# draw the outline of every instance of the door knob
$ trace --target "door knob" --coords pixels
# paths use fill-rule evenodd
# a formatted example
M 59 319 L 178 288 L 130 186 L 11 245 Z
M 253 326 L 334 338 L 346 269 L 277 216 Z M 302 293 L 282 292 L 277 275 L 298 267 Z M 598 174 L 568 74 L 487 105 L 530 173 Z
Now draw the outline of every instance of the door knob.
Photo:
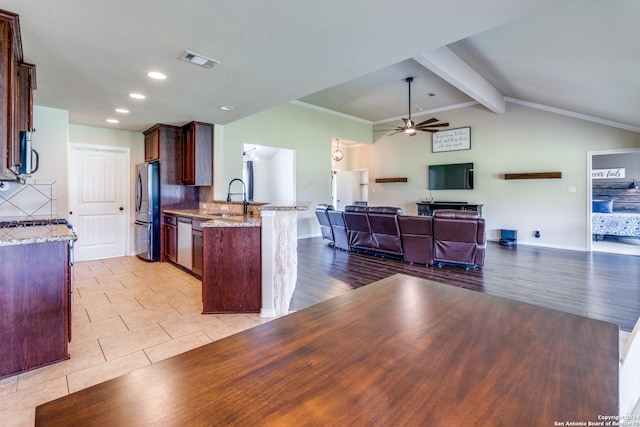
M 125 209 L 123 207 L 119 207 L 119 210 L 122 211 Z

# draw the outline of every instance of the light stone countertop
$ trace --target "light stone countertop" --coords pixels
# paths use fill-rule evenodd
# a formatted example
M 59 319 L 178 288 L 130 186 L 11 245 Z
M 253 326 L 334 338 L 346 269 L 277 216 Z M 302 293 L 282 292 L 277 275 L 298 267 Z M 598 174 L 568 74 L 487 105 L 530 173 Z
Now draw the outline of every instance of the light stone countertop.
M 66 225 L 58 224 L 52 225 L 44 225 L 4 228 L 0 229 L 0 246 L 4 246 L 24 244 L 52 242 L 55 241 L 69 241 L 73 240 L 77 237 Z
M 297 211 L 308 210 L 311 202 L 305 201 L 284 201 L 282 202 L 273 202 L 266 205 L 263 205 L 258 208 L 261 211 L 291 211 L 295 210 Z
M 176 209 L 172 210 L 164 210 L 163 212 L 167 214 L 171 214 L 179 216 L 184 216 L 196 219 L 207 220 L 201 223 L 201 227 L 261 227 L 262 223 L 261 218 L 258 216 L 244 215 L 225 212 L 214 212 L 198 209 Z

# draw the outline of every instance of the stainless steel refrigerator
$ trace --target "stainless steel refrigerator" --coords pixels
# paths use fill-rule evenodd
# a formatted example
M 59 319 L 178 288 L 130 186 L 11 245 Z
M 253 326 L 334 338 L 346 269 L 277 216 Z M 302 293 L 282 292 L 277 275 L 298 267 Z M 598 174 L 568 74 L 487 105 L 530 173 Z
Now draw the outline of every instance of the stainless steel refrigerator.
M 160 242 L 159 181 L 159 164 L 156 162 L 139 164 L 136 167 L 135 203 L 136 209 L 135 232 L 135 251 L 138 256 L 149 261 L 158 261 L 160 258 Z

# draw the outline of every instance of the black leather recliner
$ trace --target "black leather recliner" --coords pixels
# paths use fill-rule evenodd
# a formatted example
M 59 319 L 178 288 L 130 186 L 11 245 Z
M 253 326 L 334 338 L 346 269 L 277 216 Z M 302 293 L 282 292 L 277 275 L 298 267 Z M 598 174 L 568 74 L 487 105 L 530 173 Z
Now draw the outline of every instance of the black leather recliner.
M 433 218 L 430 216 L 399 216 L 398 219 L 404 255 L 404 261 L 411 263 L 433 265 Z
M 472 211 L 450 210 L 435 210 L 433 218 L 434 262 L 437 266 L 445 263 L 460 264 L 469 269 L 484 265 L 486 245 L 485 220 L 476 212 Z
M 320 228 L 323 239 L 329 240 L 330 243 L 334 243 L 334 238 L 332 229 L 327 212 L 331 210 L 331 211 L 335 210 L 333 206 L 329 204 L 320 204 L 316 207 L 315 212 L 317 217 L 320 225 Z
M 342 211 L 328 210 L 327 213 L 331 227 L 333 232 L 334 240 L 334 247 L 344 250 L 350 250 L 348 239 L 346 226 L 344 218 Z
M 371 232 L 372 244 L 372 250 L 378 252 L 396 255 L 403 255 L 403 250 L 398 222 L 398 217 L 403 214 L 402 209 L 393 207 L 369 207 L 368 212 L 368 218 Z
M 367 207 L 350 205 L 345 207 L 344 214 L 344 220 L 346 225 L 349 247 L 355 249 L 368 250 L 372 250 L 373 245 L 368 215 L 369 208 Z

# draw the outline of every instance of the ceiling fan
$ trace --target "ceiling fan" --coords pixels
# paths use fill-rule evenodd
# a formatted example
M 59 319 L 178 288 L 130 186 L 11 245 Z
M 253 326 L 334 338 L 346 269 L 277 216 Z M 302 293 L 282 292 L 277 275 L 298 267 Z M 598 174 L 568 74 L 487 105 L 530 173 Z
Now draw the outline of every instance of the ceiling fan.
M 439 120 L 435 118 L 429 119 L 416 124 L 411 120 L 411 84 L 413 81 L 413 77 L 408 77 L 404 80 L 408 83 L 408 99 L 409 111 L 408 118 L 402 118 L 404 126 L 381 125 L 384 126 L 392 127 L 392 129 L 384 129 L 376 130 L 376 132 L 383 131 L 388 132 L 393 131 L 388 135 L 392 135 L 403 132 L 409 134 L 409 136 L 415 136 L 418 130 L 419 131 L 434 133 L 441 130 L 437 128 L 448 127 L 450 123 L 435 123 Z

